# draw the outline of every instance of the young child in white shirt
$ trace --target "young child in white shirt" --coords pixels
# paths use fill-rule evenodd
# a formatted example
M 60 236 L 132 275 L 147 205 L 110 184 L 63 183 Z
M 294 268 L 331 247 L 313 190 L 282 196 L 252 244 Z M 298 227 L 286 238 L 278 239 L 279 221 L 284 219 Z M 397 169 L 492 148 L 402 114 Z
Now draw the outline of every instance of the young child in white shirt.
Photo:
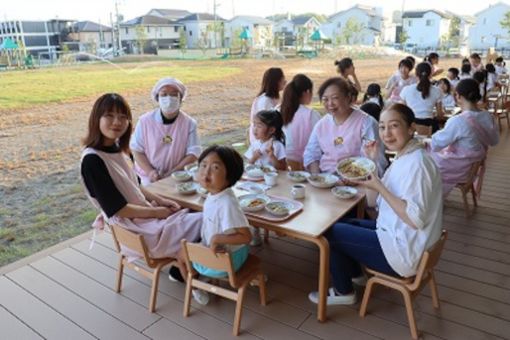
M 455 89 L 456 86 L 460 80 L 459 75 L 459 69 L 454 67 L 450 68 L 449 67 L 447 74 L 447 78 L 449 81 L 452 88 Z
M 503 57 L 498 57 L 497 59 L 496 57 L 495 64 L 496 74 L 499 76 L 503 74 L 507 74 L 507 70 L 505 66 L 506 65 L 504 61 Z
M 198 177 L 200 185 L 210 192 L 203 205 L 203 222 L 201 232 L 201 243 L 211 248 L 215 253 L 229 252 L 232 260 L 233 266 L 235 271 L 239 270 L 247 259 L 249 254 L 249 244 L 251 240 L 251 235 L 248 222 L 231 187 L 240 179 L 244 170 L 243 159 L 232 147 L 213 145 L 206 149 L 199 157 L 199 164 Z M 193 263 L 193 268 L 200 274 L 210 277 L 226 277 L 227 273 L 209 268 L 198 263 Z M 208 303 L 209 298 L 207 292 L 196 289 L 191 292 L 195 300 L 199 303 L 204 305 Z M 179 266 L 183 277 L 187 278 L 187 270 L 180 259 Z
M 443 94 L 443 96 L 441 100 L 442 106 L 444 108 L 450 108 L 456 106 L 455 98 L 453 96 L 451 92 L 451 85 L 448 79 L 446 78 L 441 78 L 438 83 L 439 88 Z
M 276 110 L 262 110 L 256 114 L 253 120 L 253 134 L 256 140 L 251 143 L 249 148 L 244 155 L 248 159 L 248 163 L 263 166 L 270 165 L 279 170 L 286 170 L 286 157 L 284 144 L 285 140 L 284 134 L 282 129 L 283 125 L 283 121 L 280 112 Z

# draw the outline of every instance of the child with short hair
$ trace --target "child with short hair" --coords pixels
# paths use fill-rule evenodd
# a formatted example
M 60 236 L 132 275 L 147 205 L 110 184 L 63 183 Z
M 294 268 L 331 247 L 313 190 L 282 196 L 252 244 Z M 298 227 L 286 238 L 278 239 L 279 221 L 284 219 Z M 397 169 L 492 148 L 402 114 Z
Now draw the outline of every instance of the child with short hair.
M 409 57 L 404 59 L 400 60 L 398 67 L 398 71 L 390 77 L 385 87 L 388 91 L 387 92 L 387 98 L 392 102 L 401 102 L 400 93 L 404 87 L 413 84 L 417 81 L 416 77 L 409 74 L 414 67 L 414 63 Z
M 459 81 L 460 81 L 459 74 L 459 69 L 454 67 L 450 68 L 449 67 L 447 74 L 447 79 L 448 79 L 450 83 L 452 88 L 454 89 Z
M 498 57 L 497 59 L 496 57 L 495 64 L 496 74 L 499 76 L 503 74 L 507 74 L 506 64 L 504 61 L 503 57 Z
M 471 65 L 468 63 L 463 63 L 461 67 L 461 74 L 460 72 L 459 79 L 461 80 L 469 78 L 472 78 L 471 73 Z
M 451 85 L 448 79 L 446 78 L 441 78 L 438 83 L 439 88 L 443 94 L 443 96 L 441 100 L 442 106 L 444 108 L 456 107 L 456 102 L 451 92 Z
M 253 120 L 253 134 L 255 139 L 251 144 L 249 148 L 244 155 L 250 164 L 254 164 L 262 166 L 267 165 L 273 166 L 279 170 L 286 170 L 285 138 L 282 130 L 283 122 L 280 112 L 276 110 L 262 110 L 257 113 Z
M 248 258 L 251 235 L 248 222 L 232 189 L 235 184 L 241 177 L 244 169 L 242 156 L 231 147 L 214 145 L 206 149 L 199 157 L 199 164 L 198 177 L 200 185 L 210 192 L 203 205 L 203 219 L 201 233 L 201 243 L 205 246 L 209 247 L 216 253 L 229 252 L 231 257 L 234 271 L 238 271 Z M 210 277 L 219 278 L 228 276 L 226 272 L 209 268 L 198 263 L 193 263 L 193 268 L 200 274 Z M 208 303 L 209 299 L 207 292 L 195 288 L 192 293 L 195 300 L 200 304 L 204 305 Z M 181 254 L 179 265 L 183 277 L 187 278 L 187 270 L 182 259 L 185 257 Z
M 500 86 L 497 81 L 497 79 L 496 69 L 494 65 L 495 64 L 490 63 L 489 63 L 485 65 L 485 70 L 487 73 L 487 91 L 491 91 Z

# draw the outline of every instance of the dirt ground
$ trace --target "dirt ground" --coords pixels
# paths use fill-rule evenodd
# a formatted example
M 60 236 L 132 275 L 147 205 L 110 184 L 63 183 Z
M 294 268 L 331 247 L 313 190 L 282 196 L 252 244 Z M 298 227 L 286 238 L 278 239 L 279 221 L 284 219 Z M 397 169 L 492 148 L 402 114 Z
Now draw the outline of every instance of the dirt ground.
M 0 162 L 0 242 L 0 266 L 87 230 L 95 213 L 86 199 L 78 180 L 78 166 L 81 148 L 80 140 L 85 134 L 88 116 L 95 97 L 70 102 L 40 106 L 27 109 L 7 111 L 0 109 L 0 147 L 2 155 Z M 198 120 L 199 134 L 204 144 L 212 142 L 227 143 L 242 141 L 248 122 L 251 103 L 258 90 L 264 69 L 274 66 L 282 67 L 289 81 L 296 73 L 305 73 L 314 81 L 315 89 L 327 78 L 336 74 L 332 59 L 293 59 L 289 60 L 243 60 L 225 61 L 229 66 L 240 67 L 242 74 L 227 77 L 222 80 L 187 84 L 189 88 L 189 95 L 182 109 Z M 398 57 L 373 60 L 360 60 L 355 62 L 358 76 L 364 89 L 370 82 L 377 82 L 383 86 L 388 78 L 397 69 Z M 154 107 L 147 90 L 123 93 L 132 107 L 135 118 Z M 196 64 L 209 65 L 214 62 L 188 62 L 182 65 Z

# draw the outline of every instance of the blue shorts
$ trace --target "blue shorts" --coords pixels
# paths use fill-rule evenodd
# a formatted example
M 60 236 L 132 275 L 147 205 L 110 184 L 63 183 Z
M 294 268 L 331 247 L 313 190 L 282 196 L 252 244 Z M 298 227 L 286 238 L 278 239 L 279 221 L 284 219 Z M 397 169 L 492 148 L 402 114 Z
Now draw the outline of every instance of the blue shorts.
M 233 267 L 234 271 L 237 272 L 247 260 L 249 253 L 249 245 L 245 245 L 230 254 Z M 198 263 L 193 262 L 192 264 L 194 269 L 200 274 L 206 276 L 216 278 L 228 277 L 228 273 L 224 271 L 221 271 L 204 266 Z

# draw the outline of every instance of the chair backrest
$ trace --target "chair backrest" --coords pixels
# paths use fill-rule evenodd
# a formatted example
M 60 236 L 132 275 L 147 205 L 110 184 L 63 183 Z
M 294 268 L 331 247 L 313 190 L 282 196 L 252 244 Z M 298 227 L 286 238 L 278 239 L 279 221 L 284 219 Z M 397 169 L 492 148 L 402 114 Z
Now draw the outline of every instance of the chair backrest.
M 195 262 L 207 267 L 215 270 L 227 272 L 231 286 L 235 286 L 236 281 L 231 258 L 229 253 L 216 253 L 210 248 L 198 243 L 189 243 L 184 238 L 181 242 L 182 247 L 184 250 L 186 264 L 188 271 L 192 272 L 192 267 L 190 262 Z
M 415 279 L 413 283 L 409 289 L 414 290 L 419 287 L 422 280 L 427 273 L 436 266 L 439 260 L 445 243 L 447 238 L 447 234 L 448 234 L 446 230 L 442 230 L 441 234 L 440 239 L 424 252 L 420 261 Z
M 428 126 L 419 124 L 416 124 L 416 131 L 418 135 L 421 135 L 429 137 L 432 135 L 432 126 Z
M 149 254 L 145 241 L 143 236 L 135 233 L 117 225 L 110 225 L 110 226 L 114 240 L 114 242 L 118 252 L 121 252 L 121 245 L 130 249 L 142 255 L 147 264 L 152 267 L 153 261 Z
M 287 165 L 294 171 L 301 171 L 305 170 L 305 169 L 302 162 L 293 160 L 287 159 Z
M 484 161 L 485 160 L 481 160 L 473 163 L 472 164 L 467 177 L 466 181 L 462 183 L 459 183 L 458 185 L 465 188 L 466 189 L 470 189 L 475 180 L 478 173 L 479 169 L 482 165 Z

